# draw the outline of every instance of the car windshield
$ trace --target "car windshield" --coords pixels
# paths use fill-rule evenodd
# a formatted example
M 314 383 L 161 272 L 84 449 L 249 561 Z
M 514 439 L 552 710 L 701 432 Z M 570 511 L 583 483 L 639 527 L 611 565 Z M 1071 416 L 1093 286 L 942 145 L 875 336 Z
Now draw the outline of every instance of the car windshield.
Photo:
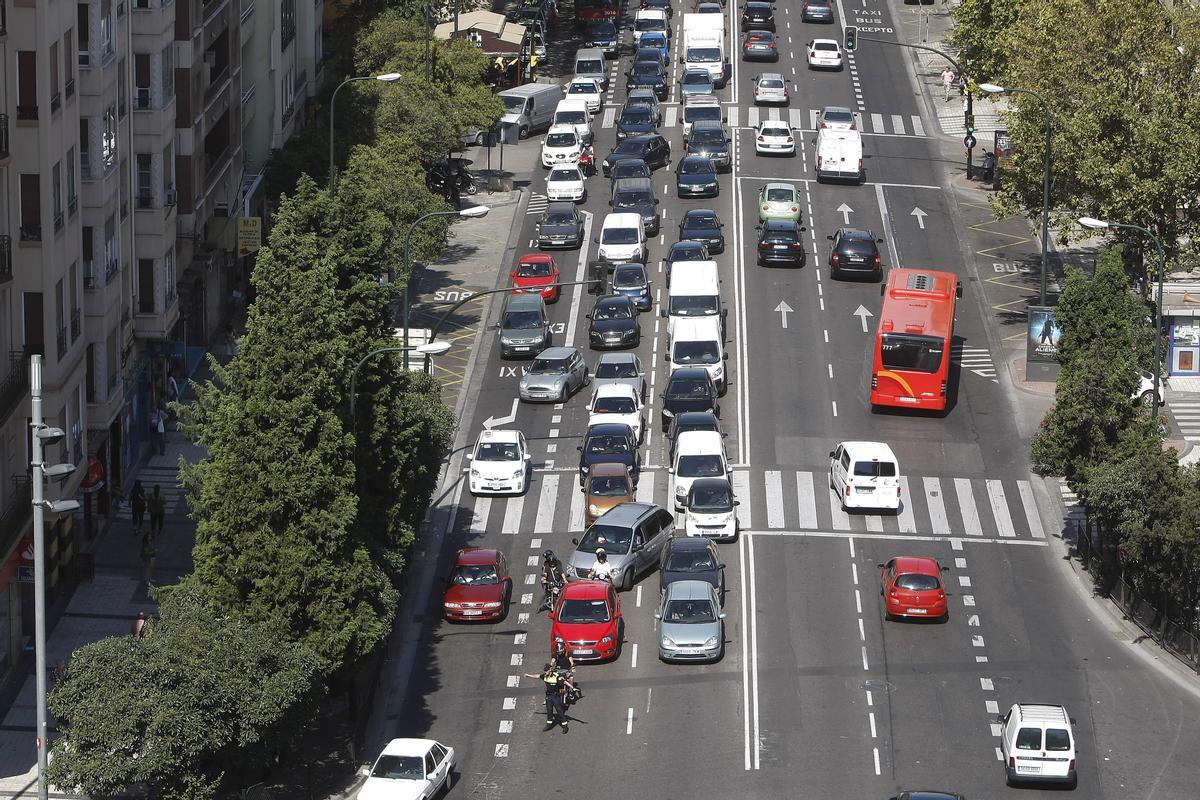
M 594 377 L 603 379 L 614 378 L 634 378 L 638 377 L 636 364 L 632 361 L 602 361 L 597 365 Z
M 689 71 L 684 74 L 681 82 L 685 85 L 699 85 L 704 86 L 712 84 L 711 76 L 706 72 L 693 72 Z
M 782 230 L 768 230 L 763 233 L 762 242 L 778 243 L 782 244 L 795 242 L 799 239 L 793 231 Z
M 851 112 L 847 110 L 837 110 L 827 109 L 822 116 L 823 123 L 840 123 L 849 124 L 854 122 L 853 116 Z
M 853 472 L 854 476 L 865 477 L 894 477 L 896 474 L 896 465 L 894 462 L 880 461 L 855 461 L 853 467 Z
M 721 61 L 721 49 L 714 47 L 692 47 L 687 49 L 687 54 L 686 61 L 694 63 L 713 63 Z M 717 12 L 720 10 L 718 5 Z
M 614 22 L 606 20 L 589 23 L 587 30 L 589 36 L 603 37 L 615 35 L 616 32 Z
M 553 212 L 547 214 L 544 219 L 544 225 L 554 226 L 571 225 L 576 223 L 576 216 L 571 212 Z
M 760 132 L 762 136 L 779 137 L 786 137 L 790 135 L 790 130 L 787 126 L 779 125 L 763 125 Z
M 630 453 L 630 445 L 628 437 L 621 435 L 594 435 L 588 439 L 585 453 L 592 455 L 612 455 Z
M 663 621 L 674 624 L 690 624 L 711 623 L 716 621 L 716 616 L 710 602 L 706 600 L 672 600 L 667 603 L 663 616 Z
M 632 542 L 632 534 L 630 528 L 601 524 L 594 524 L 587 531 L 576 548 L 581 552 L 594 553 L 599 549 L 603 549 L 609 554 L 623 555 L 628 553 Z
M 501 95 L 502 101 L 506 112 L 513 113 L 518 113 L 523 110 L 525 103 L 525 98 L 519 97 Z
M 682 477 L 715 477 L 725 475 L 721 456 L 717 454 L 679 455 L 676 471 L 676 475 Z
M 663 569 L 668 571 L 683 572 L 702 572 L 716 569 L 716 564 L 708 548 L 697 550 L 675 550 L 669 554 Z
M 634 414 L 637 410 L 636 405 L 633 399 L 628 397 L 614 396 L 597 398 L 593 404 L 592 412 L 596 414 Z
M 669 314 L 673 316 L 712 316 L 718 313 L 719 298 L 715 295 L 670 295 Z
M 644 47 L 660 48 L 667 46 L 667 40 L 664 34 L 657 32 L 649 32 L 644 34 L 640 41 L 640 45 Z
M 649 177 L 650 173 L 648 168 L 643 161 L 636 159 L 628 159 L 618 162 L 612 169 L 611 175 L 614 180 L 621 178 L 632 177 Z
M 450 576 L 450 582 L 455 585 L 493 585 L 498 583 L 499 579 L 494 565 L 457 565 Z
M 714 228 L 718 227 L 718 221 L 716 216 L 712 214 L 705 214 L 689 213 L 685 220 L 685 225 L 690 228 Z
M 721 513 L 731 511 L 733 499 L 731 490 L 726 486 L 701 486 L 692 486 L 689 510 L 702 513 Z
M 626 208 L 653 205 L 653 196 L 649 191 L 639 190 L 624 190 L 619 192 L 614 196 L 613 208 Z
M 577 168 L 559 168 L 551 171 L 548 177 L 547 181 L 578 182 L 583 180 L 582 175 Z
M 657 61 L 648 61 L 645 60 L 634 63 L 633 67 L 633 74 L 641 76 L 656 76 L 660 75 L 662 71 L 661 64 Z
M 671 263 L 682 261 L 699 260 L 707 260 L 708 255 L 703 245 L 699 243 L 683 243 L 673 246 L 669 252 L 667 260 Z
M 599 92 L 596 84 L 592 82 L 572 82 L 568 89 L 568 94 L 598 94 Z
M 641 139 L 627 139 L 616 146 L 612 152 L 616 155 L 635 155 L 640 157 L 645 150 L 646 142 Z
M 606 71 L 603 60 L 581 60 L 576 62 L 575 69 L 577 75 L 591 75 L 602 74 Z M 570 89 L 567 92 L 572 93 Z
M 563 374 L 567 374 L 567 359 L 535 358 L 530 367 L 529 374 L 550 374 L 554 375 Z
M 623 114 L 620 120 L 622 124 L 643 124 L 650 123 L 653 119 L 653 115 L 650 109 L 644 106 L 638 106 L 627 109 Z
M 570 147 L 574 146 L 578 143 L 577 136 L 574 132 L 560 132 L 548 134 L 545 141 L 547 146 L 552 147 Z
M 895 584 L 898 588 L 911 591 L 928 591 L 938 589 L 940 585 L 938 577 L 921 573 L 900 574 L 896 579 Z
M 630 305 L 626 302 L 621 303 L 614 303 L 600 304 L 595 308 L 594 319 L 599 320 L 632 319 L 634 315 Z
M 673 361 L 677 364 L 716 364 L 720 360 L 720 356 L 717 341 L 680 341 L 675 343 L 673 353 Z
M 627 478 L 623 476 L 597 476 L 590 479 L 589 494 L 598 497 L 617 497 L 631 494 Z
M 766 200 L 771 202 L 790 203 L 794 202 L 794 195 L 793 190 L 785 188 L 771 188 L 766 191 Z
M 474 457 L 475 461 L 513 462 L 521 460 L 521 454 L 518 444 L 509 442 L 479 442 Z
M 719 106 L 711 105 L 693 105 L 684 108 L 684 118 L 685 122 L 693 123 L 704 120 L 709 120 L 720 121 L 722 117 L 722 111 Z
M 557 613 L 557 621 L 565 623 L 601 623 L 608 622 L 610 618 L 608 607 L 605 600 L 575 600 L 569 599 L 563 601 Z
M 552 274 L 551 269 L 551 264 L 547 261 L 536 261 L 532 262 L 519 262 L 517 271 L 518 275 L 524 277 L 548 277 Z
M 653 18 L 640 18 L 635 21 L 637 31 L 660 31 L 665 30 L 665 22 L 663 19 Z
M 633 244 L 638 244 L 638 234 L 636 229 L 632 228 L 607 228 L 602 231 L 601 242 L 604 244 L 616 245 Z
M 690 140 L 691 145 L 709 146 L 720 146 L 726 143 L 726 138 L 723 130 L 717 129 L 697 129 L 693 128 Z
M 633 268 L 624 267 L 614 270 L 612 281 L 613 288 L 642 288 L 645 284 L 645 276 L 643 271 L 639 268 Z
M 508 312 L 503 327 L 506 329 L 534 329 L 542 327 L 543 321 L 542 315 L 536 311 L 521 311 L 519 312 Z
M 944 352 L 944 342 L 941 338 L 912 334 L 892 334 L 883 334 L 879 345 L 883 364 L 886 368 L 926 373 L 936 373 L 942 364 Z
M 393 780 L 420 780 L 424 779 L 423 758 L 418 755 L 409 756 L 391 755 L 384 754 L 379 757 L 372 770 L 371 777 Z
M 708 384 L 701 380 L 689 379 L 671 380 L 666 391 L 667 396 L 677 398 L 705 398 L 709 396 Z

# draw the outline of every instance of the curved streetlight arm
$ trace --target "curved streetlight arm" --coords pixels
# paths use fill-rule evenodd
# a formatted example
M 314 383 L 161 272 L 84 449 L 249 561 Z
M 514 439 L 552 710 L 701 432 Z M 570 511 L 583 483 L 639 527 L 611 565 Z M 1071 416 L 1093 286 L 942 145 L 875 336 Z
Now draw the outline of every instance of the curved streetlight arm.
M 348 84 L 359 81 L 377 81 L 385 83 L 393 83 L 402 76 L 398 73 L 385 73 L 380 75 L 364 76 L 358 76 L 345 79 L 333 91 L 330 102 L 329 117 L 329 165 L 328 184 L 330 193 L 334 192 L 335 182 L 334 140 L 335 136 L 334 126 L 336 98 L 341 89 Z

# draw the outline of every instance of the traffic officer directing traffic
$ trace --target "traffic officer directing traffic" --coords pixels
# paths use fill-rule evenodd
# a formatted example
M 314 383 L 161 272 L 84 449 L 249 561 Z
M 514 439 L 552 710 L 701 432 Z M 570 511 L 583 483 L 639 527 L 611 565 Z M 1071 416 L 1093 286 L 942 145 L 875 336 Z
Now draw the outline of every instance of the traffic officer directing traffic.
M 545 702 L 547 715 L 546 730 L 552 729 L 555 724 L 559 724 L 564 734 L 568 733 L 568 722 L 563 697 L 567 684 L 565 676 L 548 661 L 544 666 L 542 672 L 537 674 L 525 674 L 525 677 L 538 678 L 543 681 L 545 688 Z

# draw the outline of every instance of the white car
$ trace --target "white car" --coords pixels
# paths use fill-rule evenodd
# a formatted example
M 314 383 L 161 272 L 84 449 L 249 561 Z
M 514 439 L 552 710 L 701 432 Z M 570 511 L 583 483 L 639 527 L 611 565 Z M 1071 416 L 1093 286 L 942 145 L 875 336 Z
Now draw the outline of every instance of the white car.
M 579 98 L 585 100 L 589 113 L 597 113 L 603 105 L 603 91 L 598 81 L 591 78 L 574 78 L 566 87 L 565 95 L 569 98 Z
M 604 423 L 617 423 L 629 425 L 633 431 L 636 441 L 641 442 L 645 427 L 645 408 L 638 393 L 629 383 L 612 383 L 597 386 L 587 407 L 589 412 L 588 427 Z
M 756 105 L 768 104 L 789 105 L 790 98 L 787 88 L 786 81 L 780 73 L 763 73 L 754 80 L 754 101 Z
M 471 463 L 469 474 L 469 487 L 472 495 L 493 494 L 523 494 L 528 486 L 528 475 L 531 458 L 522 432 L 510 430 L 485 429 L 480 435 L 473 452 L 467 456 Z
M 679 434 L 675 444 L 675 457 L 668 471 L 672 476 L 672 496 L 675 510 L 683 512 L 692 482 L 699 478 L 730 477 L 731 469 L 725 450 L 721 433 L 714 431 L 689 430 Z
M 841 70 L 843 66 L 843 57 L 839 43 L 832 39 L 814 39 L 807 44 L 807 62 L 809 69 L 826 69 Z
M 577 165 L 553 166 L 547 176 L 547 196 L 550 201 L 583 201 L 586 195 L 585 182 L 585 177 L 581 169 Z
M 541 155 L 541 161 L 543 166 L 548 168 L 562 164 L 578 164 L 582 148 L 581 140 L 574 125 L 555 125 L 550 128 L 546 137 L 542 140 Z
M 764 155 L 768 154 L 795 155 L 795 142 L 788 122 L 772 120 L 765 120 L 760 123 L 755 136 L 755 148 L 756 154 Z
M 685 533 L 690 537 L 707 537 L 717 541 L 735 541 L 738 534 L 738 521 L 736 517 L 735 507 L 739 504 L 735 497 L 728 476 L 697 478 L 692 483 L 687 497 L 686 508 Z
M 358 800 L 427 800 L 451 788 L 454 780 L 455 749 L 433 740 L 425 739 L 396 738 L 390 741 L 371 767 L 357 796 Z
M 836 106 L 827 106 L 822 109 L 819 116 L 818 129 L 847 130 L 857 130 L 857 125 L 853 113 L 849 108 Z

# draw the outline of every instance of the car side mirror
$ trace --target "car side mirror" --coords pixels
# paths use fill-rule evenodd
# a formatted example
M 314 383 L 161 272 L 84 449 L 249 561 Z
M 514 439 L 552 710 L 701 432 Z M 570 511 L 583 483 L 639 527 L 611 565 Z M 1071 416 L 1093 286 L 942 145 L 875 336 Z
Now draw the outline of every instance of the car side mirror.
M 655 619 L 661 620 L 662 616 L 661 611 L 655 611 L 654 614 Z M 364 770 L 366 769 L 365 767 Z
M 660 200 L 657 198 L 654 199 L 654 204 L 657 205 L 660 203 Z
M 726 613 L 722 612 L 717 616 L 722 620 L 726 618 Z
M 585 315 L 585 318 L 589 320 L 593 319 L 593 314 L 591 313 L 589 313 Z
M 555 620 L 555 616 L 553 611 L 549 611 L 551 612 L 547 612 L 547 618 L 551 620 Z
M 668 474 L 674 474 L 675 472 L 674 467 L 668 467 L 667 470 Z
M 469 460 L 467 461 L 473 460 L 473 454 L 470 454 L 470 453 L 466 455 L 466 460 Z
M 583 449 L 581 445 L 576 447 L 577 451 L 583 452 L 582 451 Z
M 597 245 L 600 241 L 599 237 L 597 236 L 598 237 L 593 237 L 593 243 L 597 243 Z
M 876 238 L 876 243 L 882 243 L 885 241 L 881 238 L 877 239 Z
M 881 569 L 884 568 L 885 565 L 882 563 L 877 563 L 876 567 Z
M 531 455 L 529 454 L 525 454 L 523 458 L 525 462 L 531 462 Z
M 802 232 L 806 232 L 807 230 L 806 226 L 802 226 L 798 229 Z
M 960 281 L 956 286 L 956 298 L 963 298 L 963 287 Z
M 940 567 L 941 571 L 948 572 L 950 569 L 950 567 L 946 565 L 941 565 Z
M 835 457 L 834 456 L 834 452 L 836 451 L 829 451 L 828 456 L 831 458 Z
M 608 206 L 611 207 L 613 206 L 613 201 L 610 199 L 607 203 Z
M 886 290 L 886 284 L 881 284 L 880 289 L 880 295 L 882 296 L 885 294 Z
M 493 327 L 498 330 L 501 328 L 501 323 L 497 322 L 496 324 L 495 322 Z
M 359 777 L 365 778 L 369 777 L 371 768 L 370 765 L 365 765 L 359 769 L 357 773 Z
M 734 500 L 733 504 L 734 506 L 738 506 L 740 505 L 740 501 L 738 500 Z
M 728 352 L 724 352 L 722 357 L 724 361 L 725 360 L 728 360 L 729 356 L 729 354 Z
M 832 241 L 834 240 L 834 236 L 832 235 L 827 235 L 826 238 L 827 240 Z

